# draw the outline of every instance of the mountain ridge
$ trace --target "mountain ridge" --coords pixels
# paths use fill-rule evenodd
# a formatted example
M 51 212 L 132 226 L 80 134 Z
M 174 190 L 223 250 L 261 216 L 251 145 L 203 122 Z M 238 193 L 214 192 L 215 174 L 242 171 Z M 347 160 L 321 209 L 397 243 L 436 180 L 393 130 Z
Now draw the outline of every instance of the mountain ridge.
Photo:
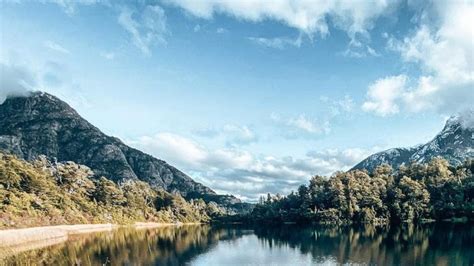
M 155 187 L 160 187 L 171 193 L 178 193 L 185 197 L 202 198 L 216 201 L 221 204 L 229 204 L 240 203 L 240 199 L 227 195 L 219 195 L 211 189 L 198 182 L 168 163 L 143 152 L 128 146 L 119 139 L 105 134 L 78 114 L 71 106 L 54 96 L 44 92 L 31 92 L 29 96 L 9 97 L 0 105 L 0 149 L 6 151 L 26 160 L 32 160 L 41 155 L 46 155 L 50 160 L 71 161 L 86 165 L 92 169 L 97 177 L 105 176 L 117 183 L 131 179 L 144 181 Z
M 431 140 L 427 143 L 408 148 L 394 148 L 379 152 L 371 155 L 354 166 L 351 170 L 358 169 L 367 169 L 370 173 L 374 170 L 376 166 L 384 163 L 388 164 L 396 170 L 399 166 L 413 162 L 420 163 L 425 163 L 435 157 L 442 157 L 447 160 L 451 165 L 459 165 L 467 159 L 474 157 L 474 129 L 467 120 L 460 116 L 452 116 L 447 120 L 445 125 L 441 131 Z M 473 116 L 470 112 L 469 115 Z

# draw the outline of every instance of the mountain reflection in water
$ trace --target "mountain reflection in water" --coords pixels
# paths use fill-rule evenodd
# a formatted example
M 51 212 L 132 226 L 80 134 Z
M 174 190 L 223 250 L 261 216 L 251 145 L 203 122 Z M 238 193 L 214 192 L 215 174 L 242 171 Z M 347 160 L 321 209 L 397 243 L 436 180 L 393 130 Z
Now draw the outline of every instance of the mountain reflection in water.
M 145 230 L 122 229 L 111 232 L 79 236 L 64 243 L 41 249 L 21 253 L 5 259 L 0 264 L 13 265 L 193 265 L 288 265 L 348 263 L 390 265 L 474 265 L 474 230 L 472 225 L 432 224 L 434 225 L 384 228 L 368 226 L 358 227 L 307 227 L 291 226 L 269 227 L 245 227 L 237 226 L 215 227 L 203 225 L 158 228 Z

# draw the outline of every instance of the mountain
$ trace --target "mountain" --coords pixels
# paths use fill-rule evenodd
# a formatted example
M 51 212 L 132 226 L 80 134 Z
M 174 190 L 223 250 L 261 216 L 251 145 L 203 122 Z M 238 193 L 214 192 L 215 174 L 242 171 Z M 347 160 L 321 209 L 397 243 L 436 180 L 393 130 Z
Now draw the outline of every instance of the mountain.
M 438 134 L 428 143 L 410 148 L 396 148 L 387 150 L 372 155 L 353 167 L 353 169 L 367 169 L 370 173 L 377 166 L 383 163 L 387 163 L 396 169 L 403 164 L 407 164 L 411 162 L 424 163 L 429 161 L 433 158 L 438 156 L 446 159 L 453 165 L 458 165 L 467 159 L 474 158 L 474 129 L 470 123 L 464 117 L 458 116 L 454 116 L 449 119 L 441 132 Z
M 43 92 L 34 92 L 26 97 L 11 97 L 6 99 L 4 103 L 0 105 L 0 150 L 6 151 L 26 160 L 32 160 L 41 155 L 46 155 L 50 160 L 65 161 L 71 161 L 88 166 L 92 169 L 97 177 L 104 176 L 117 183 L 123 181 L 132 179 L 145 181 L 153 187 L 160 187 L 171 193 L 178 193 L 187 198 L 202 198 L 207 201 L 213 200 L 220 204 L 224 205 L 240 203 L 238 199 L 232 196 L 218 195 L 211 189 L 195 181 L 184 173 L 165 162 L 126 145 L 117 138 L 106 135 L 79 115 L 73 108 L 56 97 Z

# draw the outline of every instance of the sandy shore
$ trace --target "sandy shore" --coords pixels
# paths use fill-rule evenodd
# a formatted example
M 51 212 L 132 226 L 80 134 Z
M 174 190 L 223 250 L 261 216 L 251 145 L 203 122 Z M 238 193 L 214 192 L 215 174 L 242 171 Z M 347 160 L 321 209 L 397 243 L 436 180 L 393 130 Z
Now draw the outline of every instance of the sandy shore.
M 21 229 L 14 229 L 0 230 L 0 248 L 4 247 L 11 246 L 21 245 L 26 243 L 46 240 L 57 239 L 66 239 L 70 235 L 106 231 L 110 231 L 116 226 L 112 224 L 83 224 L 79 225 L 65 225 L 51 226 L 37 227 Z
M 147 229 L 168 226 L 182 225 L 183 224 L 165 223 L 136 223 L 132 225 L 124 226 L 109 224 L 90 224 L 68 225 L 46 226 L 21 229 L 14 229 L 0 230 L 0 259 L 24 251 L 41 248 L 61 243 L 67 241 L 70 236 L 74 235 L 108 231 L 121 227 L 131 227 L 139 229 Z

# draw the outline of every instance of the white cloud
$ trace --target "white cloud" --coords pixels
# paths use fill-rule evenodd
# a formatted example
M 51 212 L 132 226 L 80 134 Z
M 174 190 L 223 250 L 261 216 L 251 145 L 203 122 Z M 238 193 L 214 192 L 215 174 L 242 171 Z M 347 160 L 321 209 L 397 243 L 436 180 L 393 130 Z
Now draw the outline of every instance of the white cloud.
M 319 111 L 316 117 L 307 115 L 303 113 L 295 116 L 284 116 L 278 113 L 271 113 L 270 118 L 279 129 L 278 132 L 282 133 L 282 136 L 289 139 L 300 138 L 307 138 L 309 139 L 330 133 L 332 125 L 342 119 L 342 120 L 350 118 L 353 114 L 355 103 L 351 96 L 345 95 L 343 98 L 335 99 L 324 96 L 320 96 L 321 105 L 322 107 Z
M 28 69 L 26 67 L 8 64 L 4 63 L 0 63 L 0 104 L 4 102 L 7 97 L 12 96 L 20 96 L 27 95 L 28 92 L 34 89 L 37 83 L 36 76 Z
M 25 59 L 21 57 L 14 57 L 13 61 L 8 54 L 0 62 L 0 103 L 4 101 L 7 96 L 25 96 L 31 91 L 44 91 L 52 94 L 64 100 L 76 108 L 82 107 L 87 108 L 92 104 L 82 92 L 80 83 L 76 81 L 68 70 L 68 66 L 58 62 L 50 60 L 43 62 L 37 62 Z
M 403 75 L 397 76 L 391 76 L 387 77 L 377 80 L 372 84 L 369 87 L 367 94 L 367 101 L 362 105 L 363 110 L 369 112 L 373 112 L 381 116 L 385 116 L 398 113 L 399 111 L 399 107 L 397 103 L 399 99 L 403 97 L 407 80 L 407 76 Z
M 393 112 L 385 112 L 387 115 L 397 113 L 399 105 L 408 111 L 416 112 L 428 110 L 434 110 L 446 114 L 452 114 L 471 107 L 474 100 L 474 47 L 473 43 L 474 35 L 474 1 L 434 1 L 432 9 L 422 12 L 420 24 L 414 32 L 400 41 L 392 36 L 387 36 L 389 48 L 399 52 L 403 60 L 408 63 L 413 63 L 420 67 L 422 74 L 411 78 L 414 84 L 398 91 L 398 96 L 390 100 L 387 106 L 391 106 L 395 108 Z M 365 109 L 375 109 L 373 104 L 364 102 Z
M 279 114 L 273 112 L 270 117 L 273 122 L 277 125 L 285 129 L 284 135 L 289 138 L 317 136 L 316 135 L 326 134 L 330 132 L 330 124 L 329 120 L 320 120 L 310 118 L 304 114 L 301 114 L 295 117 L 283 117 Z
M 298 48 L 301 46 L 302 42 L 302 35 L 300 34 L 298 38 L 294 39 L 283 37 L 272 38 L 256 37 L 248 37 L 249 40 L 255 43 L 266 47 L 279 49 L 283 49 L 289 46 L 298 47 Z
M 244 20 L 255 22 L 266 20 L 273 20 L 278 21 L 298 30 L 305 33 L 310 36 L 317 34 L 324 36 L 329 35 L 329 30 L 328 21 L 330 20 L 334 26 L 347 32 L 348 35 L 353 41 L 359 36 L 367 36 L 369 30 L 373 28 L 376 19 L 391 12 L 397 6 L 399 1 L 386 1 L 382 0 L 370 1 L 353 1 L 349 0 L 327 1 L 296 0 L 263 1 L 261 0 L 246 0 L 242 1 L 226 0 L 204 0 L 200 1 L 188 0 L 167 0 L 166 2 L 172 5 L 182 8 L 194 16 L 206 19 L 210 19 L 216 14 L 224 14 Z
M 65 13 L 71 16 L 75 13 L 78 5 L 91 5 L 96 4 L 100 2 L 100 0 L 50 0 L 44 2 L 49 2 L 54 3 L 62 7 Z
M 165 158 L 175 164 L 186 165 L 189 167 L 196 167 L 200 166 L 201 162 L 206 159 L 208 155 L 204 148 L 199 146 L 198 144 L 191 140 L 175 134 L 167 133 L 160 133 L 153 136 L 144 136 L 135 141 L 131 141 L 129 144 L 136 145 L 145 151 L 153 154 L 159 158 Z
M 144 54 L 148 55 L 151 53 L 150 48 L 157 43 L 161 43 L 166 44 L 165 36 L 168 34 L 166 23 L 166 16 L 164 11 L 159 5 L 149 5 L 139 12 L 137 12 L 127 7 L 122 7 L 118 20 L 119 24 L 131 35 L 133 44 L 141 50 Z
M 223 126 L 223 132 L 225 136 L 227 139 L 227 144 L 231 145 L 240 144 L 249 144 L 257 141 L 259 139 L 258 138 L 255 132 L 247 126 L 241 126 L 230 124 Z
M 219 128 L 208 127 L 196 130 L 192 132 L 201 137 L 217 139 L 221 140 L 225 142 L 227 146 L 234 147 L 251 144 L 258 141 L 258 137 L 251 127 L 244 125 L 243 126 L 232 124 L 227 124 Z
M 70 51 L 65 48 L 59 44 L 49 40 L 44 42 L 44 46 L 54 51 L 59 52 L 65 54 L 70 54 Z
M 474 129 L 474 107 L 472 107 L 472 108 L 464 110 L 458 114 L 459 120 L 460 118 L 461 123 L 465 128 L 469 128 Z
M 274 1 L 249 0 L 243 1 L 221 0 L 205 0 L 201 1 L 185 0 L 169 0 L 168 2 L 180 7 L 198 17 L 209 19 L 213 17 L 214 13 L 218 13 L 227 14 L 242 19 L 250 21 L 261 21 L 265 19 L 271 19 L 283 22 L 289 26 L 309 34 L 317 32 L 324 35 L 328 33 L 327 16 L 331 17 L 336 25 L 342 29 L 346 30 L 352 35 L 359 33 L 365 33 L 367 29 L 372 27 L 373 20 L 389 11 L 396 3 L 385 1 L 332 1 L 328 2 L 300 1 L 292 1 L 288 0 Z
M 247 151 L 233 148 L 221 149 L 208 149 L 195 141 L 175 134 L 167 133 L 160 133 L 150 137 L 143 137 L 127 142 L 131 145 L 167 161 L 188 173 L 195 179 L 214 189 L 220 193 L 237 195 L 246 200 L 256 201 L 261 194 L 274 193 L 287 194 L 292 190 L 296 190 L 299 185 L 307 182 L 312 175 L 317 174 L 329 175 L 335 171 L 348 169 L 370 154 L 372 150 L 355 149 L 339 150 L 312 151 L 305 157 L 298 159 L 292 157 L 256 156 Z
M 371 46 L 367 45 L 363 45 L 359 46 L 349 45 L 349 46 L 346 50 L 341 53 L 343 56 L 355 58 L 361 58 L 369 56 L 377 56 L 375 57 L 381 56 L 379 53 L 374 50 Z
M 349 95 L 345 95 L 343 99 L 337 100 L 329 101 L 329 98 L 325 98 L 328 103 L 331 110 L 331 116 L 335 117 L 341 114 L 348 114 L 352 112 L 354 108 L 355 104 L 353 99 Z
M 321 151 L 311 151 L 306 154 L 315 160 L 327 163 L 327 167 L 324 173 L 325 174 L 331 173 L 336 171 L 345 170 L 349 169 L 370 155 L 379 150 L 378 148 L 367 149 L 355 148 L 348 148 L 343 150 L 335 149 L 329 149 Z
M 307 132 L 310 133 L 318 133 L 316 134 L 322 133 L 327 131 L 327 129 L 324 125 L 320 125 L 316 124 L 316 122 L 309 120 L 305 115 L 301 115 L 299 116 L 291 119 L 287 121 L 287 126 L 292 126 Z

